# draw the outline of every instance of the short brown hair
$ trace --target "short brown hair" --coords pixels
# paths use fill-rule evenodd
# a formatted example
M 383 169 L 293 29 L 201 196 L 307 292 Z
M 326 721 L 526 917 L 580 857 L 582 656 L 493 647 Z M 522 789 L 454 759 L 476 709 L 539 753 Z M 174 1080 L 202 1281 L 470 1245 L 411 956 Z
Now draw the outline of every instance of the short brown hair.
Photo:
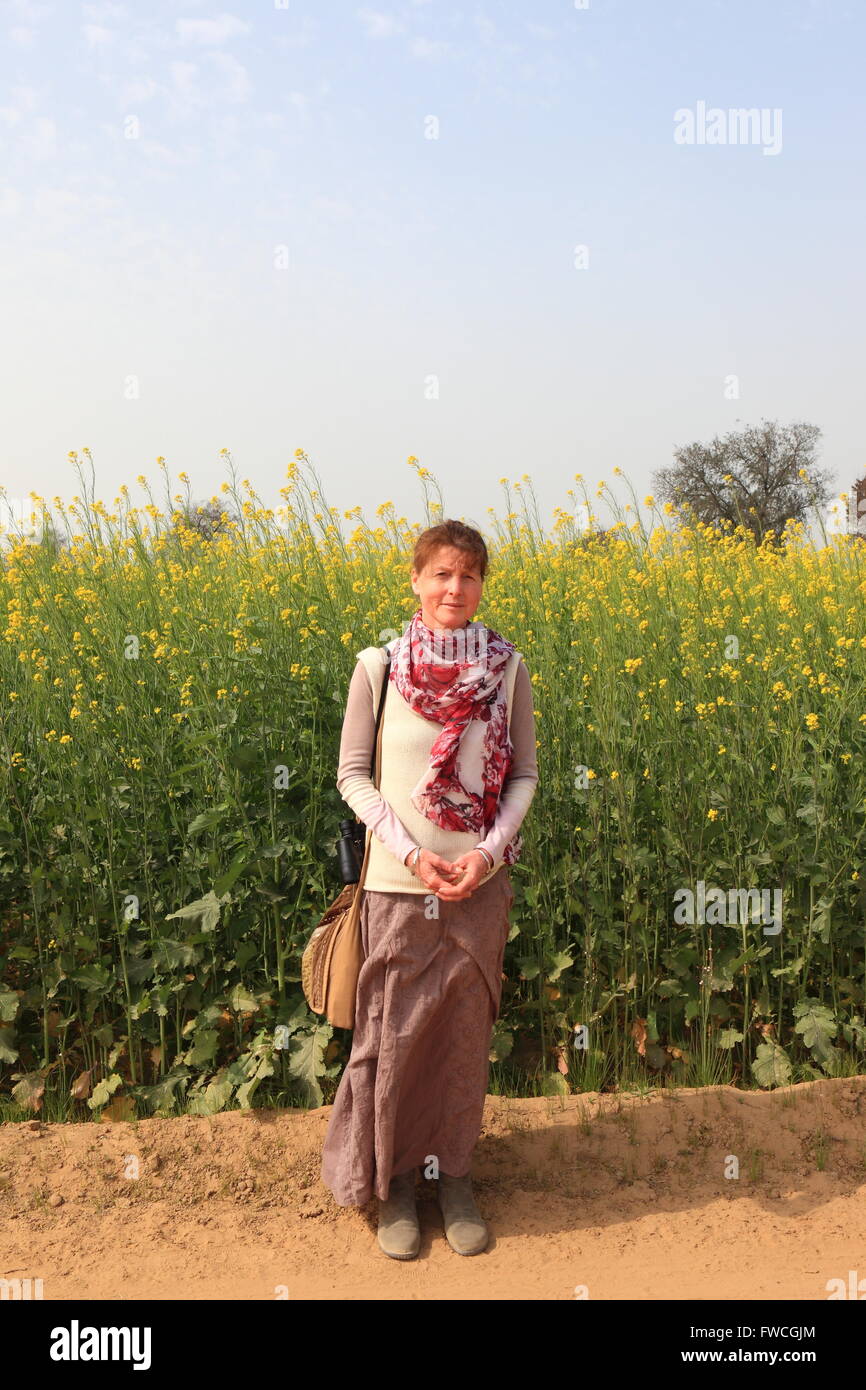
M 455 519 L 448 519 L 422 532 L 416 541 L 413 556 L 413 567 L 420 573 L 439 548 L 453 546 L 468 554 L 478 564 L 481 574 L 482 582 L 485 578 L 489 562 L 488 550 L 483 538 L 477 530 Z

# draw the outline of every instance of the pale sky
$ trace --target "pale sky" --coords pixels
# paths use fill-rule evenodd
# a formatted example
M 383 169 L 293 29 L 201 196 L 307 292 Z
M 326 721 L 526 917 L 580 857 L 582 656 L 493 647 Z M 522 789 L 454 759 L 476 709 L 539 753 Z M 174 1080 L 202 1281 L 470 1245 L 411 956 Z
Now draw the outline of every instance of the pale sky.
M 6 0 L 0 6 L 0 283 L 4 317 L 0 478 L 9 495 L 73 496 L 79 485 L 66 453 L 89 445 L 106 505 L 141 472 L 160 485 L 156 457 L 189 474 L 197 501 L 214 494 L 225 476 L 222 446 L 272 506 L 299 445 L 317 465 L 329 505 L 374 514 L 381 501 L 420 521 L 422 494 L 406 459 L 412 453 L 442 482 L 447 513 L 485 526 L 488 506 L 505 511 L 500 479 L 531 475 L 547 525 L 580 471 L 592 486 L 620 466 L 642 499 L 676 447 L 768 418 L 811 421 L 824 431 L 820 463 L 835 470 L 839 491 L 866 471 L 861 423 L 864 303 L 864 7 L 850 0 L 588 0 L 500 0 L 474 4 L 405 0 L 367 6 L 341 1 Z M 710 144 L 699 113 L 755 108 L 764 120 Z M 674 139 L 686 111 L 697 133 L 690 145 Z

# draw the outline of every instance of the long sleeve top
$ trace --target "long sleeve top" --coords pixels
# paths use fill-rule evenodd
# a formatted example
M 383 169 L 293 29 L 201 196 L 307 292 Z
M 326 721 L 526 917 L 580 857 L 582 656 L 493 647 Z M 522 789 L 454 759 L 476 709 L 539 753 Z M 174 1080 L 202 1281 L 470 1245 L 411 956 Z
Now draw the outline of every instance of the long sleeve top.
M 429 820 L 411 804 L 410 795 L 430 761 L 430 751 L 443 726 L 420 715 L 403 699 L 393 682 L 389 681 L 383 714 L 380 790 L 370 777 L 376 713 L 385 667 L 381 648 L 369 647 L 360 652 L 350 683 L 340 745 L 337 789 L 355 814 L 373 832 L 364 887 L 370 890 L 427 894 L 431 891 L 403 863 L 417 844 L 450 860 L 479 846 L 489 851 L 494 863 L 480 882 L 484 882 L 501 868 L 504 849 L 520 827 L 534 795 L 538 777 L 532 683 L 520 653 L 515 651 L 505 669 L 509 730 L 514 752 L 513 762 L 501 790 L 496 818 L 488 833 L 445 830 Z M 482 721 L 471 720 L 462 738 L 483 740 Z

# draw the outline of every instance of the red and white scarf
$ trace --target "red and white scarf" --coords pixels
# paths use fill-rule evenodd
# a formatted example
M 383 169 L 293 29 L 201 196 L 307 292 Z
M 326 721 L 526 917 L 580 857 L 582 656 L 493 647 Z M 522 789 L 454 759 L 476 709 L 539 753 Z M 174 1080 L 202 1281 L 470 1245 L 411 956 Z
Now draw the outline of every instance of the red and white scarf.
M 508 661 L 517 648 L 481 621 L 460 629 L 432 631 L 422 620 L 419 607 L 403 635 L 390 643 L 391 663 L 389 678 L 410 707 L 423 717 L 444 725 L 431 747 L 430 764 L 411 793 L 410 801 L 425 817 L 446 830 L 476 831 L 483 840 L 495 822 L 500 792 L 513 761 L 513 747 L 508 730 L 507 692 L 502 678 Z M 504 847 L 503 862 L 510 865 L 518 861 L 524 843 L 520 832 Z

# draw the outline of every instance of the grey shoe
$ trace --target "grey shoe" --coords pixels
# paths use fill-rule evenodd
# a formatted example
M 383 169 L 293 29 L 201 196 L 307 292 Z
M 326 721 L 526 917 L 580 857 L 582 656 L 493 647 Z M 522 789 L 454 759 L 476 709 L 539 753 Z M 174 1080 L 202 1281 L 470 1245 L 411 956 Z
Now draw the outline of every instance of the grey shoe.
M 440 1172 L 438 1182 L 438 1200 L 443 1216 L 446 1237 L 451 1248 L 460 1255 L 473 1255 L 481 1253 L 486 1249 L 489 1239 L 489 1231 L 476 1206 L 473 1194 L 470 1176 L 453 1177 Z
M 379 1200 L 378 1217 L 378 1244 L 385 1254 L 394 1259 L 407 1260 L 415 1258 L 420 1250 L 420 1232 L 415 1199 L 416 1169 L 412 1168 L 408 1173 L 392 1176 L 389 1186 L 389 1195 L 386 1201 Z

